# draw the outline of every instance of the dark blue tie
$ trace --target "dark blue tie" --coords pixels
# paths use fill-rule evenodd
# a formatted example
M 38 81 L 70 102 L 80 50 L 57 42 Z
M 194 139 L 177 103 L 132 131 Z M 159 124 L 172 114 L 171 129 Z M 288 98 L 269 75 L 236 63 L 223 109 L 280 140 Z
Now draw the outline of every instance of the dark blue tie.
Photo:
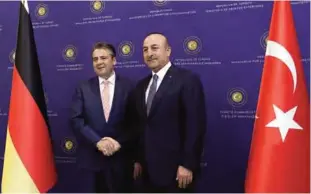
M 147 99 L 147 115 L 149 115 L 149 113 L 152 103 L 154 97 L 156 93 L 157 85 L 158 76 L 155 73 L 153 76 L 153 80 L 151 85 L 149 91 Z

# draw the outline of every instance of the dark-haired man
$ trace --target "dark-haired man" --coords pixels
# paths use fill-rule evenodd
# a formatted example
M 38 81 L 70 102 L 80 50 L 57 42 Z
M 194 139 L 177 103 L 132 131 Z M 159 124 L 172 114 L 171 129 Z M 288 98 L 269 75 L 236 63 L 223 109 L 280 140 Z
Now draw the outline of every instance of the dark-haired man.
M 142 176 L 147 192 L 159 193 L 164 192 L 172 193 L 188 191 L 193 192 L 193 182 L 196 178 L 200 165 L 200 158 L 203 147 L 203 142 L 206 125 L 205 99 L 202 85 L 198 76 L 190 71 L 175 66 L 170 62 L 171 48 L 166 37 L 160 33 L 151 33 L 144 39 L 143 46 L 143 54 L 144 60 L 148 67 L 152 72 L 138 83 L 135 91 L 136 107 L 136 126 L 140 131 L 140 140 L 138 146 L 137 157 L 137 161 L 142 167 Z
M 75 91 L 71 108 L 71 122 L 73 130 L 76 135 L 79 145 L 77 160 L 79 167 L 89 172 L 94 180 L 94 190 L 89 192 L 107 193 L 105 192 L 129 192 L 132 178 L 132 169 L 133 165 L 130 150 L 131 140 L 133 136 L 129 127 L 132 120 L 128 111 L 131 104 L 129 98 L 131 92 L 133 88 L 130 80 L 115 73 L 114 68 L 116 61 L 116 54 L 115 49 L 111 44 L 103 43 L 97 43 L 92 50 L 92 56 L 93 66 L 96 76 L 80 84 Z

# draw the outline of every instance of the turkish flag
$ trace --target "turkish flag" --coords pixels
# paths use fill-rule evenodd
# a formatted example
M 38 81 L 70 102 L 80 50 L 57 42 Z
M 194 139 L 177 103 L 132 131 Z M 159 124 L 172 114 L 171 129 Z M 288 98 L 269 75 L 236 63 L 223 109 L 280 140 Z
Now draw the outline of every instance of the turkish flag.
M 245 188 L 245 192 L 279 192 L 286 193 L 290 192 L 301 193 L 310 193 L 310 104 L 300 54 L 291 7 L 290 1 L 275 1 L 274 4 L 270 28 L 267 44 L 266 53 L 260 89 L 255 122 L 252 140 L 247 172 Z

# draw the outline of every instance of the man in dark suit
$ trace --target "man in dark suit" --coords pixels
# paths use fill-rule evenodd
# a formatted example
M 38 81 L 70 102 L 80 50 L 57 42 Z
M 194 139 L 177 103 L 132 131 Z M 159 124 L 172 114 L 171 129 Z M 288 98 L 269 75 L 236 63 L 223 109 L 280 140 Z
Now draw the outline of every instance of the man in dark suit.
M 92 53 L 93 66 L 96 76 L 80 84 L 77 88 L 74 94 L 71 110 L 71 122 L 73 130 L 77 138 L 79 145 L 77 156 L 78 166 L 92 174 L 90 175 L 96 180 L 94 185 L 95 191 L 89 191 L 101 193 L 110 192 L 129 192 L 132 178 L 133 166 L 130 150 L 131 140 L 133 135 L 127 126 L 131 120 L 128 110 L 130 105 L 129 97 L 133 88 L 129 79 L 117 75 L 114 70 L 114 66 L 116 63 L 116 54 L 115 49 L 111 44 L 101 43 L 97 43 L 94 47 Z
M 187 191 L 191 192 L 193 187 L 193 182 L 196 178 L 200 165 L 200 158 L 203 147 L 203 142 L 206 125 L 206 120 L 205 99 L 202 85 L 198 76 L 187 70 L 174 66 L 170 61 L 171 48 L 166 37 L 162 34 L 158 33 L 152 33 L 145 38 L 143 44 L 143 54 L 145 62 L 152 71 L 150 75 L 138 82 L 135 93 L 136 103 L 136 126 L 140 131 L 140 138 L 137 153 L 137 161 L 136 165 L 141 165 L 142 169 L 142 178 L 147 189 L 146 192 L 183 192 Z M 140 174 L 136 168 L 134 174 Z

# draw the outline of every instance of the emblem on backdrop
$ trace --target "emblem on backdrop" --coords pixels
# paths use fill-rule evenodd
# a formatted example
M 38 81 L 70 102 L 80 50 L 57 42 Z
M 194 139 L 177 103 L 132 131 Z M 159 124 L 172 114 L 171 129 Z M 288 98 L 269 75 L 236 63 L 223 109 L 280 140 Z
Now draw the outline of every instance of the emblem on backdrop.
M 120 43 L 118 47 L 118 50 L 119 56 L 124 57 L 131 57 L 133 55 L 135 47 L 134 49 L 134 47 L 133 43 L 130 41 L 124 41 Z
M 184 41 L 183 46 L 186 53 L 193 55 L 193 54 L 197 54 L 201 51 L 202 47 L 202 43 L 200 39 L 198 37 L 194 36 L 189 36 L 191 37 L 187 37 Z
M 264 33 L 260 38 L 260 43 L 261 47 L 265 50 L 267 45 L 268 35 L 269 32 L 268 31 Z
M 167 4 L 167 0 L 153 0 L 154 5 L 159 6 L 163 6 Z
M 229 89 L 229 90 L 227 94 L 227 99 L 229 103 L 230 104 L 234 107 L 241 107 L 246 104 L 247 100 L 247 95 L 246 91 L 242 88 L 233 88 Z
M 15 49 L 14 49 L 10 52 L 9 57 L 9 59 L 12 64 L 16 63 L 15 62 L 15 57 L 16 53 L 15 55 Z
M 72 45 L 69 45 L 65 47 L 62 53 L 63 57 L 66 61 L 74 61 L 76 59 L 77 53 L 77 49 L 76 47 Z
M 47 17 L 48 15 L 49 10 L 47 5 L 45 4 L 39 4 L 36 6 L 35 13 L 36 17 L 39 19 L 43 19 Z
M 64 152 L 68 154 L 71 154 L 75 152 L 76 150 L 77 145 L 76 141 L 72 138 L 70 138 L 66 137 L 62 142 L 62 145 L 61 146 Z
M 98 14 L 102 12 L 104 10 L 105 6 L 105 2 L 103 1 L 94 1 L 90 2 L 90 8 L 93 13 Z

